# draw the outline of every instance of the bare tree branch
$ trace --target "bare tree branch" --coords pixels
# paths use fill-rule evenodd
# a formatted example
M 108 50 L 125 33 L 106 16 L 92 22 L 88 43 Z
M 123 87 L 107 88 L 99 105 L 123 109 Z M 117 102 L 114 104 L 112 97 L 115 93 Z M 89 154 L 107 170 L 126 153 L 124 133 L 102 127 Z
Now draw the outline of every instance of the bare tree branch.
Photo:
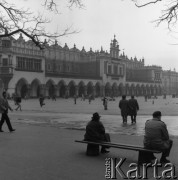
M 17 7 L 13 4 L 9 4 L 6 0 L 0 0 L 0 38 L 3 37 L 13 36 L 17 34 L 18 33 L 22 33 L 24 34 L 34 42 L 36 46 L 37 46 L 41 49 L 45 48 L 44 43 L 44 39 L 48 38 L 47 39 L 47 42 L 54 42 L 56 38 L 58 38 L 62 36 L 70 35 L 75 33 L 79 33 L 79 31 L 73 30 L 72 31 L 72 27 L 68 27 L 61 32 L 60 31 L 52 32 L 47 32 L 45 25 L 51 22 L 52 21 L 46 18 L 45 18 L 43 14 L 31 12 L 30 13 L 29 9 L 21 9 Z M 44 0 L 44 5 L 47 10 L 54 12 L 58 12 L 57 5 L 57 1 L 59 2 L 60 0 Z M 72 6 L 74 5 L 81 6 L 81 0 L 68 0 L 69 5 Z
M 139 5 L 138 5 L 136 1 L 135 5 L 140 8 L 141 7 L 147 6 L 148 5 L 157 3 L 159 1 L 163 1 L 161 0 L 154 0 L 156 1 L 151 1 L 147 3 Z
M 173 29 L 177 23 L 178 17 L 177 18 L 178 12 L 178 0 L 170 0 L 170 3 L 167 2 L 166 7 L 166 8 L 161 11 L 161 13 L 160 17 L 156 20 L 153 22 L 156 22 L 158 26 L 159 25 L 164 22 L 166 22 L 169 30 L 172 31 L 172 27 Z M 137 0 L 132 0 L 134 1 L 136 6 L 139 8 L 154 4 L 155 4 L 159 2 L 163 2 L 163 0 L 159 0 L 151 1 L 153 0 L 148 0 L 148 2 L 146 3 L 139 4 Z

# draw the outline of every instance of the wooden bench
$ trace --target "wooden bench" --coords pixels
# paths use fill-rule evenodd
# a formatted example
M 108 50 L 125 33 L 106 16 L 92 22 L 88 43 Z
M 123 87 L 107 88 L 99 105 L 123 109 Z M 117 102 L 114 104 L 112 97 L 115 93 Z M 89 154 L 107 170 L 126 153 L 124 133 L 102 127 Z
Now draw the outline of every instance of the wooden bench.
M 89 155 L 99 155 L 99 146 L 103 146 L 115 148 L 122 149 L 138 151 L 139 152 L 138 157 L 138 164 L 141 164 L 145 162 L 149 162 L 150 160 L 150 155 L 152 155 L 152 153 L 161 153 L 161 151 L 149 149 L 147 149 L 141 146 L 136 145 L 124 144 L 113 143 L 105 142 L 95 142 L 80 140 L 75 140 L 75 142 L 80 143 L 88 144 L 86 154 Z

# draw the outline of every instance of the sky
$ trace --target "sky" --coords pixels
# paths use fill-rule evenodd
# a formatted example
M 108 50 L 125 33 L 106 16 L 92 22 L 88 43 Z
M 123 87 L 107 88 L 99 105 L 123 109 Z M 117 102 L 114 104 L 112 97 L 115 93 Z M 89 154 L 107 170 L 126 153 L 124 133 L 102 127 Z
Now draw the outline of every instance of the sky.
M 84 0 L 83 2 L 85 6 L 83 9 L 74 8 L 70 9 L 66 7 L 65 0 L 56 0 L 59 5 L 59 14 L 50 13 L 43 10 L 41 5 L 44 0 L 16 0 L 16 5 L 27 8 L 28 6 L 33 12 L 41 11 L 49 18 L 53 21 L 45 27 L 48 30 L 57 30 L 62 32 L 66 27 L 72 26 L 72 29 L 80 32 L 78 33 L 62 37 L 57 42 L 63 47 L 67 43 L 68 47 L 71 48 L 75 45 L 80 51 L 84 45 L 86 51 L 90 51 L 90 47 L 94 51 L 100 50 L 102 45 L 104 51 L 110 51 L 110 43 L 114 36 L 115 35 L 118 41 L 120 50 L 126 54 L 130 58 L 135 56 L 139 59 L 145 58 L 145 65 L 156 65 L 161 66 L 165 70 L 172 70 L 175 68 L 178 72 L 178 45 L 172 45 L 178 43 L 178 37 L 177 33 L 170 33 L 167 28 L 167 24 L 163 24 L 157 27 L 153 21 L 159 17 L 164 6 L 164 4 L 160 3 L 141 8 L 137 8 L 131 0 Z

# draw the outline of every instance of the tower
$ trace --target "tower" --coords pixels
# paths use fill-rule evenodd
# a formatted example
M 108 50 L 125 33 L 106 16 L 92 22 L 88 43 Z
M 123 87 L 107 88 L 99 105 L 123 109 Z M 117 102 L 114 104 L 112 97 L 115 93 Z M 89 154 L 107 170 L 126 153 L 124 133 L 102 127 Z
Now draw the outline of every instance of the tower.
M 119 50 L 120 52 L 118 42 L 116 39 L 116 37 L 114 34 L 114 40 L 111 40 L 110 47 L 110 56 L 113 58 L 119 58 Z

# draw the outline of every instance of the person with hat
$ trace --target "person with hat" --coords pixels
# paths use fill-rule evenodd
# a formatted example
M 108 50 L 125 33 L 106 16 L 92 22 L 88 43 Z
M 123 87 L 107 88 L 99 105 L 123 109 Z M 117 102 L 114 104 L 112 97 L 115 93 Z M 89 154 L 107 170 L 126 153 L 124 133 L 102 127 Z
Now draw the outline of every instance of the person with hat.
M 149 149 L 159 150 L 162 152 L 162 156 L 160 160 L 160 163 L 169 163 L 170 161 L 165 158 L 168 157 L 170 153 L 170 151 L 172 147 L 173 142 L 174 141 L 170 140 L 166 124 L 162 121 L 161 120 L 161 116 L 162 116 L 160 111 L 155 111 L 153 114 L 153 118 L 149 120 L 146 121 L 145 126 L 144 146 L 145 147 Z M 154 156 L 152 156 L 153 158 L 154 160 Z
M 97 112 L 93 114 L 92 118 L 89 122 L 86 127 L 86 132 L 84 136 L 84 140 L 86 141 L 103 142 L 110 142 L 110 136 L 109 134 L 105 132 L 105 129 L 103 124 L 100 120 L 100 116 L 101 117 Z M 105 149 L 108 147 L 103 146 L 102 145 L 101 152 L 102 153 L 107 153 L 110 152 Z
M 127 123 L 128 109 L 129 109 L 128 104 L 128 100 L 126 99 L 126 95 L 122 95 L 122 98 L 119 102 L 119 107 L 121 111 L 121 115 L 123 120 L 123 123 Z
M 137 122 L 136 121 L 137 112 L 139 109 L 139 105 L 137 101 L 134 97 L 132 94 L 131 99 L 128 100 L 128 113 L 131 117 L 131 122 L 132 124 Z

